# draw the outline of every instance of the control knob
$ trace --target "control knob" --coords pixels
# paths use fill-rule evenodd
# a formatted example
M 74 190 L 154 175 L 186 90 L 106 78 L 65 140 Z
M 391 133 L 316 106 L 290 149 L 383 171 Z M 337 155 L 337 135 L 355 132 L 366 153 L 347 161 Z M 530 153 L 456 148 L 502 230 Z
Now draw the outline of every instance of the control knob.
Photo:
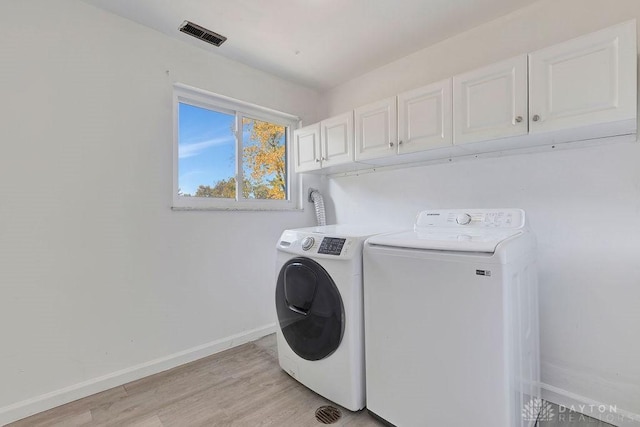
M 466 214 L 459 214 L 456 218 L 456 222 L 461 225 L 466 225 L 470 223 L 471 221 L 471 217 L 470 215 L 465 213 Z
M 301 245 L 303 250 L 306 251 L 310 250 L 313 246 L 315 242 L 315 239 L 312 237 L 306 237 L 302 240 Z

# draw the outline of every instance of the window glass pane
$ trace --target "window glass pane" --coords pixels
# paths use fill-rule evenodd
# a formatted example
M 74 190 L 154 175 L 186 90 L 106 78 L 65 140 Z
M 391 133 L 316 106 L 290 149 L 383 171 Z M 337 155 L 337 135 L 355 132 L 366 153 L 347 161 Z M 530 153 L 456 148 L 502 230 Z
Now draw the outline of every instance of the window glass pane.
M 243 117 L 243 172 L 244 176 L 243 197 L 253 199 L 276 199 L 283 200 L 287 199 L 286 152 L 286 127 L 281 125 Z
M 178 147 L 179 154 L 178 167 L 178 178 L 179 194 L 184 197 L 207 197 L 235 199 L 236 195 L 235 161 L 236 155 L 236 144 L 233 130 L 235 119 L 234 115 L 219 112 L 186 104 L 179 103 L 179 114 Z

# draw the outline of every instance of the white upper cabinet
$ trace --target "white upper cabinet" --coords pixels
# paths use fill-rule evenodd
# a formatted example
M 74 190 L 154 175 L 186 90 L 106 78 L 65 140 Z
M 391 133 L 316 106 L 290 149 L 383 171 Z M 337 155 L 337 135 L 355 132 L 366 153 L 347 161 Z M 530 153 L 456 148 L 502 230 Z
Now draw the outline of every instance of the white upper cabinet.
M 343 114 L 295 131 L 293 145 L 296 172 L 318 171 L 322 173 L 342 172 L 378 165 L 437 160 L 478 153 L 485 153 L 540 146 L 552 146 L 562 143 L 615 137 L 616 141 L 637 140 L 637 56 L 636 21 L 630 21 L 529 54 L 525 54 L 357 108 L 351 113 Z
M 320 169 L 321 165 L 320 127 L 320 123 L 308 126 L 293 131 L 293 149 L 295 172 L 306 172 Z
M 354 141 L 353 112 L 348 112 L 321 122 L 321 152 L 322 156 L 321 161 L 323 168 L 353 162 L 354 158 Z
M 296 172 L 307 172 L 331 170 L 338 165 L 348 165 L 353 163 L 354 149 L 354 127 L 353 112 L 349 112 L 293 131 L 294 164 Z
M 452 78 L 420 88 L 402 93 L 398 95 L 398 124 L 399 130 L 398 153 L 401 154 L 451 146 L 452 142 Z
M 397 117 L 396 96 L 361 107 L 355 109 L 355 124 L 356 128 L 355 143 L 355 160 L 358 161 L 396 155 L 397 135 Z
M 636 44 L 636 22 L 625 23 L 532 53 L 529 57 L 530 77 L 530 133 L 546 132 L 629 119 L 636 120 L 636 103 L 637 85 L 636 62 L 637 55 Z
M 527 119 L 527 55 L 521 55 L 514 58 L 457 76 L 453 77 L 454 144 L 461 144 L 528 134 Z

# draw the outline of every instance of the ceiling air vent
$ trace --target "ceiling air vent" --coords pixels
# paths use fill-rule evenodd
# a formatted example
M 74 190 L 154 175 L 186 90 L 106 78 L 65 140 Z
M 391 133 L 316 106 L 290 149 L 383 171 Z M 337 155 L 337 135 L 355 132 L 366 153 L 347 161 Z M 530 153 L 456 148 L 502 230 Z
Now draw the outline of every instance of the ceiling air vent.
M 223 36 L 189 21 L 184 21 L 179 28 L 180 31 L 202 40 L 208 43 L 212 44 L 216 46 L 220 46 L 227 38 Z

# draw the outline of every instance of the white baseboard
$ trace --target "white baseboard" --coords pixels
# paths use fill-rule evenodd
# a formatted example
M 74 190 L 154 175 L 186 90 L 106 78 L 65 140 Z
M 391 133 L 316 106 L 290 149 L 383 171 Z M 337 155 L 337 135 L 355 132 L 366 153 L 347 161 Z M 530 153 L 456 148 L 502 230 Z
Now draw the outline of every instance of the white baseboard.
M 211 355 L 222 351 L 260 338 L 276 331 L 276 325 L 275 323 L 224 338 L 170 355 L 86 381 L 61 389 L 57 390 L 0 408 L 0 425 L 4 425 L 52 408 L 140 379 Z
M 574 415 L 572 419 L 569 413 L 569 409 L 574 411 L 616 426 L 623 427 L 640 427 L 640 414 L 635 414 L 616 407 L 616 406 L 604 404 L 550 385 L 542 383 L 541 386 L 543 399 L 559 405 L 561 413 L 554 415 L 560 418 L 560 421 L 578 421 L 579 415 Z

